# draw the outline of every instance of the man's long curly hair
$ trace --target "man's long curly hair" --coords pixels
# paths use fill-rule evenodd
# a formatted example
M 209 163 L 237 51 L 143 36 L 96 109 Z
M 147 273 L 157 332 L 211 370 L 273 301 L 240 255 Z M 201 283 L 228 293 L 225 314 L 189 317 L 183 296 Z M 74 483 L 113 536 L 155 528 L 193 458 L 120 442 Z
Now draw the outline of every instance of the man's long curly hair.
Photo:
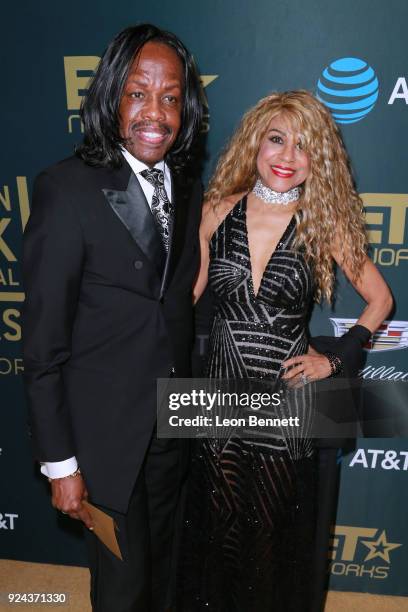
M 288 120 L 293 130 L 300 134 L 302 147 L 310 157 L 311 171 L 302 188 L 302 192 L 295 215 L 297 223 L 296 248 L 303 248 L 307 260 L 314 270 L 316 302 L 325 299 L 330 302 L 333 298 L 334 278 L 334 261 L 331 253 L 333 248 L 342 249 L 343 261 L 349 266 L 354 280 L 358 280 L 361 273 L 367 245 L 363 216 L 363 204 L 355 188 L 347 156 L 340 133 L 329 111 L 309 92 L 302 90 L 274 93 L 262 99 L 246 113 L 226 149 L 220 158 L 206 194 L 206 199 L 217 207 L 223 199 L 234 194 L 251 191 L 258 177 L 256 161 L 261 142 L 268 130 L 271 120 L 279 115 Z

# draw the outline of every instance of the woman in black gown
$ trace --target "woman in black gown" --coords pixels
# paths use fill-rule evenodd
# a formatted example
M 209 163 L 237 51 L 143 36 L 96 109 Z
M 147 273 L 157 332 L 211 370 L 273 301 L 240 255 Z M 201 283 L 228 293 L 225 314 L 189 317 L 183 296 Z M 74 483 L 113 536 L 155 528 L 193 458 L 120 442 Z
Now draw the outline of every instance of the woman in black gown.
M 273 381 L 283 379 L 302 386 L 288 410 L 296 410 L 307 430 L 307 382 L 327 377 L 341 370 L 341 360 L 334 354 L 319 355 L 309 346 L 307 324 L 313 300 L 332 299 L 334 262 L 338 263 L 367 304 L 356 326 L 348 334 L 364 343 L 390 311 L 391 297 L 385 282 L 367 256 L 361 202 L 354 188 L 338 130 L 326 108 L 306 91 L 270 95 L 247 113 L 217 167 L 207 193 L 200 232 L 201 267 L 194 291 L 197 300 L 209 281 L 217 305 L 210 335 L 207 374 L 210 378 L 253 378 Z M 310 438 L 294 436 L 289 430 L 278 435 L 247 439 L 235 436 L 197 441 L 194 447 L 178 582 L 178 612 L 209 610 L 219 612 L 310 612 L 316 481 L 315 454 Z

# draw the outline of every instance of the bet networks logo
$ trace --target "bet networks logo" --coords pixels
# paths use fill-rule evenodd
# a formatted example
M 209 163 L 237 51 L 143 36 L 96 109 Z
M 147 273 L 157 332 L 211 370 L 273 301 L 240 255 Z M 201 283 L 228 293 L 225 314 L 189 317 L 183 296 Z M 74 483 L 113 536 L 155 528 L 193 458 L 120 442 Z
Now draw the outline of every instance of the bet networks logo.
M 368 352 L 374 352 L 407 348 L 408 344 L 408 321 L 392 321 L 384 321 L 383 323 L 364 347 Z M 334 328 L 335 336 L 340 337 L 349 330 L 352 326 L 356 324 L 357 319 L 345 318 L 330 318 Z
M 329 108 L 335 121 L 340 124 L 352 124 L 361 121 L 372 111 L 378 101 L 380 90 L 378 78 L 373 68 L 365 60 L 355 57 L 342 57 L 331 62 L 322 72 L 317 84 L 316 97 Z M 397 101 L 402 101 L 408 106 L 408 86 L 406 78 L 401 76 L 396 79 L 395 85 L 389 95 L 387 104 L 392 105 Z
M 18 255 L 14 245 L 19 244 L 21 235 L 29 216 L 30 208 L 26 176 L 17 176 L 7 183 L 0 186 L 0 350 L 4 349 L 5 343 L 15 343 L 21 341 L 21 305 L 24 300 L 24 295 L 21 282 Z M 11 359 L 0 354 L 0 375 L 19 374 L 22 370 L 22 358 Z
M 75 124 L 82 133 L 83 129 L 79 112 L 83 96 L 85 95 L 99 63 L 101 57 L 95 56 L 64 56 L 64 63 L 66 91 L 68 117 L 68 132 L 73 133 Z M 204 106 L 208 111 L 204 113 L 202 129 L 204 133 L 209 131 L 209 122 L 208 101 L 204 89 L 219 77 L 216 75 L 201 75 L 201 81 L 203 86 L 202 93 L 202 99 Z
M 368 237 L 369 241 L 372 246 L 372 255 L 373 262 L 385 267 L 394 266 L 399 266 L 401 262 L 408 261 L 408 248 L 405 248 L 406 220 L 408 205 L 408 194 L 378 193 L 362 193 L 360 195 L 363 201 L 365 212 L 365 221 L 368 227 Z
M 390 553 L 396 549 L 402 547 L 401 543 L 388 541 L 385 529 L 336 525 L 332 534 L 331 550 L 329 554 L 331 558 L 330 567 L 331 574 L 338 575 L 361 577 L 368 577 L 372 579 L 384 579 L 388 577 L 391 563 Z

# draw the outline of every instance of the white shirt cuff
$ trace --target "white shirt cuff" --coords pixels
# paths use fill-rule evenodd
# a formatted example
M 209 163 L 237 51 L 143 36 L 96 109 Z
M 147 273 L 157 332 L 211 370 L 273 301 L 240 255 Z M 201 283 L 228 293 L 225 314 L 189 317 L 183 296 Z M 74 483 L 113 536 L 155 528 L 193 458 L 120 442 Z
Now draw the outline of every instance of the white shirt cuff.
M 73 473 L 78 469 L 78 465 L 77 461 L 75 457 L 72 457 L 65 460 L 57 462 L 47 462 L 41 463 L 41 473 L 48 477 L 52 479 L 61 478 L 68 476 Z

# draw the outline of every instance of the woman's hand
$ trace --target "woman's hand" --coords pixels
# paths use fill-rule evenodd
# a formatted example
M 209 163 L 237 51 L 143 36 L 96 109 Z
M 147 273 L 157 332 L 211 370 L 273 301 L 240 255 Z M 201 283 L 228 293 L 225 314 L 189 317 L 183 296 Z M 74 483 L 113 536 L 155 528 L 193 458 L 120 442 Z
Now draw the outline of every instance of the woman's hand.
M 291 358 L 283 362 L 283 368 L 291 368 L 281 377 L 285 380 L 290 381 L 293 383 L 301 384 L 326 378 L 331 375 L 331 368 L 329 360 L 326 356 L 317 352 L 310 345 L 307 354 L 300 355 Z

